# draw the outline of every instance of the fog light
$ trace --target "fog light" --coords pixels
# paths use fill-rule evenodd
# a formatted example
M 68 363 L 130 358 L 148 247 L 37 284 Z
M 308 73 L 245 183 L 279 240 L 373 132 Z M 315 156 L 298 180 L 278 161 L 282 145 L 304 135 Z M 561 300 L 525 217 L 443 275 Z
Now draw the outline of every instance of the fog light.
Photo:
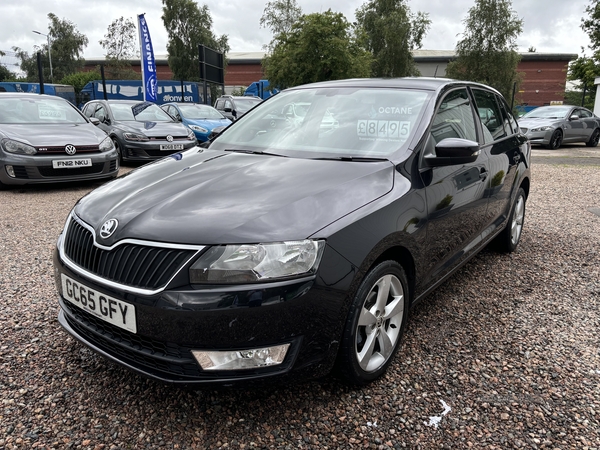
M 6 167 L 5 165 L 6 171 L 10 177 L 14 178 L 16 177 L 15 172 L 13 166 L 9 165 L 7 165 Z
M 255 349 L 228 351 L 210 351 L 192 350 L 192 353 L 203 370 L 231 370 L 250 369 L 277 365 L 282 363 L 288 351 L 290 344 L 284 344 L 276 346 Z

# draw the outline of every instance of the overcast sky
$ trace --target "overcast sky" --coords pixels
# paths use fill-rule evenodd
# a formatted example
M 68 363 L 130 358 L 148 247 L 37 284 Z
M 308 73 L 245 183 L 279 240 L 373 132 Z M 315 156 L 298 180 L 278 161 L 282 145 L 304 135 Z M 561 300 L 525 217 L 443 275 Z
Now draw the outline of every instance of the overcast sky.
M 46 42 L 44 37 L 33 33 L 33 29 L 47 34 L 49 21 L 46 15 L 51 12 L 74 23 L 79 31 L 88 37 L 90 43 L 84 51 L 84 58 L 102 57 L 104 52 L 98 41 L 103 38 L 109 24 L 120 16 L 133 18 L 140 13 L 145 13 L 156 54 L 166 54 L 167 34 L 162 22 L 162 0 L 157 0 L 0 0 L 0 50 L 10 51 L 15 45 L 31 53 L 35 44 L 41 45 Z M 590 0 L 515 0 L 512 7 L 524 21 L 524 29 L 518 41 L 519 51 L 527 51 L 531 45 L 539 52 L 568 53 L 580 54 L 582 45 L 587 48 L 590 40 L 580 27 L 585 8 Z M 268 0 L 205 0 L 213 20 L 213 30 L 217 35 L 228 34 L 231 52 L 262 51 L 262 46 L 271 40 L 270 31 L 260 28 L 259 21 Z M 432 23 L 422 48 L 428 50 L 453 50 L 463 30 L 463 21 L 475 0 L 408 0 L 412 12 L 422 11 L 428 13 Z M 328 9 L 343 13 L 349 21 L 354 21 L 354 12 L 364 2 L 360 0 L 297 0 L 304 13 L 322 12 Z

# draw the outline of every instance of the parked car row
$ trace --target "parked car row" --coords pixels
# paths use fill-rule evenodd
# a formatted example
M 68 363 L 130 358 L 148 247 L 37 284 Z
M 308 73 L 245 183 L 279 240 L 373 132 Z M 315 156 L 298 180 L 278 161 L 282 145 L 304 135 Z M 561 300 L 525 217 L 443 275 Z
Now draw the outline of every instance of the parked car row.
M 600 139 L 600 119 L 582 107 L 537 108 L 518 122 L 500 92 L 482 84 L 442 79 L 407 78 L 341 80 L 294 87 L 242 110 L 234 96 L 224 96 L 215 104 L 233 114 L 234 124 L 215 109 L 203 105 L 93 100 L 80 112 L 64 100 L 42 96 L 0 96 L 2 184 L 116 177 L 120 161 L 157 161 L 97 189 L 79 200 L 69 215 L 54 252 L 55 276 L 60 303 L 59 322 L 68 333 L 102 356 L 149 378 L 181 385 L 226 386 L 319 377 L 335 368 L 350 384 L 363 385 L 381 377 L 392 364 L 407 323 L 409 310 L 490 243 L 505 252 L 515 251 L 520 242 L 531 181 L 531 143 L 558 148 L 562 142 L 582 142 L 595 147 Z

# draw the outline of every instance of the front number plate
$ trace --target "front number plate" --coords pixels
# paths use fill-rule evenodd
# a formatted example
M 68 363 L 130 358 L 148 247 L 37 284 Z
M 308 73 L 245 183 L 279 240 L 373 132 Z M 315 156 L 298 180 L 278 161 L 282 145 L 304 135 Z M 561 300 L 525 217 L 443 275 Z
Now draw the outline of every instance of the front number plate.
M 64 274 L 61 274 L 62 289 L 63 297 L 71 303 L 81 309 L 107 322 L 136 334 L 136 324 L 135 309 L 134 305 L 119 300 L 101 293 L 76 281 Z
M 92 167 L 92 162 L 90 158 L 86 158 L 84 159 L 80 159 L 58 160 L 53 160 L 52 163 L 54 169 L 71 168 L 88 167 Z
M 184 147 L 183 144 L 161 144 L 160 146 L 160 150 L 183 150 Z

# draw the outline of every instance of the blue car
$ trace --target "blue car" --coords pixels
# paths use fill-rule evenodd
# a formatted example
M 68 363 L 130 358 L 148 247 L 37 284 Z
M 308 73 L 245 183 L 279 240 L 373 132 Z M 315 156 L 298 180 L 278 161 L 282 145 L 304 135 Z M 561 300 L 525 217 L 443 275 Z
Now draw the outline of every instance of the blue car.
M 192 103 L 166 103 L 161 106 L 165 111 L 191 129 L 199 142 L 204 142 L 208 140 L 212 130 L 217 127 L 225 127 L 232 123 L 232 122 L 211 106 Z

